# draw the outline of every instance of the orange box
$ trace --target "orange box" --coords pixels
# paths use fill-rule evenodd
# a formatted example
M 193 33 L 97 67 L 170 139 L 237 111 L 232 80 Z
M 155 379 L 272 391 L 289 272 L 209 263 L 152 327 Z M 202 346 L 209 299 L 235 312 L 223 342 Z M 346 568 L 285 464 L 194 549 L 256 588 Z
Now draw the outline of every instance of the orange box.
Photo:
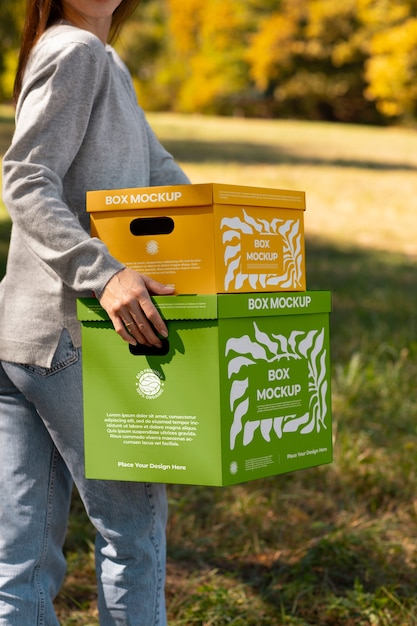
M 202 184 L 92 191 L 87 192 L 87 209 L 91 217 L 91 236 L 100 238 L 106 243 L 112 255 L 126 265 L 163 283 L 173 286 L 178 294 L 200 294 L 275 291 L 306 291 L 304 226 L 305 192 L 210 183 Z

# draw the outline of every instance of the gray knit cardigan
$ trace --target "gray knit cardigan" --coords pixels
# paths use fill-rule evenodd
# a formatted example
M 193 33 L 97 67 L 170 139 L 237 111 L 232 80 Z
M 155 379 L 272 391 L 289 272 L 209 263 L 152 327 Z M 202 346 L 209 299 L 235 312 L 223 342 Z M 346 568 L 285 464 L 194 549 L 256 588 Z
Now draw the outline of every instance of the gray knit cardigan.
M 182 184 L 190 181 L 157 140 L 137 102 L 129 72 L 112 47 L 104 44 L 91 33 L 63 23 L 49 28 L 34 48 L 26 72 L 16 112 L 16 129 L 12 143 L 3 160 L 3 199 L 13 221 L 6 276 L 0 284 L 0 359 L 45 367 L 49 367 L 63 328 L 68 328 L 75 346 L 81 346 L 80 325 L 76 318 L 76 297 L 94 294 L 100 295 L 107 281 L 124 266 L 111 256 L 102 242 L 89 236 L 89 217 L 86 212 L 85 199 L 87 190 Z

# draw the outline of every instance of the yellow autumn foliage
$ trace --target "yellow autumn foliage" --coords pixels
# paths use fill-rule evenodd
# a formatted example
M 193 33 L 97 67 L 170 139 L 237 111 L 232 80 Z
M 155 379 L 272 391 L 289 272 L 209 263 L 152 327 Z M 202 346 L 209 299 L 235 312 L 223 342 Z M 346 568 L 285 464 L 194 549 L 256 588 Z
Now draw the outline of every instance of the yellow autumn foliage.
M 415 119 L 417 115 L 417 0 L 237 0 L 143 0 L 125 31 L 119 50 L 129 66 L 142 104 L 148 109 L 168 109 L 177 111 L 230 114 L 237 112 L 249 115 L 288 116 L 374 123 L 392 119 Z M 19 31 L 22 24 L 25 0 L 3 0 L 0 4 L 0 96 L 10 92 Z
M 415 113 L 417 98 L 417 84 L 416 80 L 417 62 L 417 18 L 410 18 L 405 21 L 386 30 L 381 31 L 375 34 L 371 42 L 371 55 L 366 67 L 366 75 L 369 86 L 366 91 L 366 97 L 376 101 L 377 106 L 383 114 L 390 117 L 402 115 L 411 116 Z
M 250 46 L 245 57 L 250 65 L 250 75 L 253 79 L 257 87 L 261 90 L 265 90 L 270 81 L 277 78 L 282 70 L 291 68 L 293 60 L 293 55 L 296 48 L 296 39 L 297 25 L 291 19 L 289 15 L 279 13 L 275 13 L 261 24 L 258 32 L 253 35 Z

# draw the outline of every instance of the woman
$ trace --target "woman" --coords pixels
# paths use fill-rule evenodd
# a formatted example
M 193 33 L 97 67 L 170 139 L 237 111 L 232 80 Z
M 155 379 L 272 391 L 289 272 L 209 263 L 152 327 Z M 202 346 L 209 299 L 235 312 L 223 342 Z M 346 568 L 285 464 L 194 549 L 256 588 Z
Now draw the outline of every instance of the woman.
M 103 242 L 89 237 L 89 222 L 85 207 L 86 190 L 181 184 L 189 180 L 158 142 L 136 102 L 130 75 L 107 40 L 115 35 L 136 6 L 138 0 L 29 0 L 16 81 L 16 132 L 3 163 L 3 197 L 13 222 L 6 275 L 0 285 L 0 626 L 58 625 L 52 603 L 64 579 L 65 563 L 62 550 L 74 480 L 88 514 L 97 531 L 96 560 L 100 625 L 160 626 L 166 623 L 164 601 L 166 497 L 163 485 L 85 480 L 83 465 L 82 403 L 79 324 L 76 318 L 76 298 L 95 294 L 124 341 L 159 346 L 167 331 L 148 294 L 170 294 L 168 287 L 128 269 L 110 255 Z

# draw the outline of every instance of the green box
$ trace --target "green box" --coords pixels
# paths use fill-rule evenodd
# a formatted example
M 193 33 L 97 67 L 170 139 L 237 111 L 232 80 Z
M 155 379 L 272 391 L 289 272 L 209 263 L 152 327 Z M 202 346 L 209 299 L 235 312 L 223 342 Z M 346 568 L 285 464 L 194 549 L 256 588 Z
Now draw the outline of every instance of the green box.
M 163 350 L 133 355 L 128 345 L 115 332 L 103 309 L 92 299 L 78 300 L 78 316 L 82 323 L 86 474 L 87 478 L 224 486 L 330 463 L 332 458 L 331 400 L 329 354 L 329 315 L 331 308 L 331 293 L 311 292 L 285 293 L 175 296 L 153 297 L 155 303 L 167 323 L 169 336 Z

